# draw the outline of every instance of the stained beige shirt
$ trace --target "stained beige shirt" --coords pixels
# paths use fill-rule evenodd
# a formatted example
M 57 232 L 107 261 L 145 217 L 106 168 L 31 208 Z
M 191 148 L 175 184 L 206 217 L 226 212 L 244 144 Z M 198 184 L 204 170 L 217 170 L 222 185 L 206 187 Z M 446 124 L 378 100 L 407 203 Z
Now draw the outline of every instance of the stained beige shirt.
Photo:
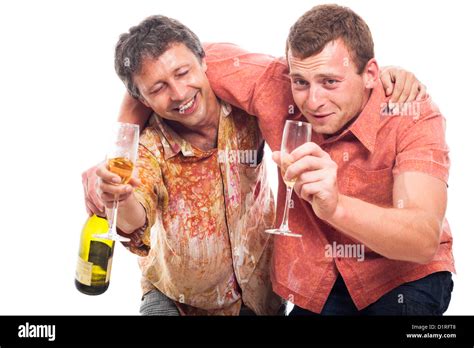
M 275 314 L 281 303 L 280 299 L 272 292 L 270 277 L 270 261 L 273 247 L 271 236 L 262 231 L 272 226 L 274 221 L 274 204 L 263 161 L 258 163 L 257 154 L 263 153 L 263 142 L 256 118 L 222 103 L 219 124 L 217 149 L 202 151 L 188 143 L 175 132 L 157 115 L 152 116 L 140 138 L 139 157 L 137 164 L 138 175 L 143 184 L 134 193 L 146 210 L 147 225 L 131 234 L 132 241 L 125 244 L 128 249 L 142 256 L 139 261 L 142 272 L 142 287 L 144 293 L 156 288 L 175 301 L 182 314 L 238 315 L 242 302 L 258 314 Z

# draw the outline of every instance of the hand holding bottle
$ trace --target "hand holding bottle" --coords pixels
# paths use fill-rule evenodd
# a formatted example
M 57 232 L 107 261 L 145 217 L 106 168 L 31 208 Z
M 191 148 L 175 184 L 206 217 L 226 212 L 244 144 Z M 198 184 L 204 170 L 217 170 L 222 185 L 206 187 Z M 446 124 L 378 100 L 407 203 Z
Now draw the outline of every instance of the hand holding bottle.
M 87 212 L 89 216 L 95 215 L 105 217 L 105 207 L 97 192 L 98 186 L 98 178 L 96 172 L 100 164 L 88 169 L 82 173 L 82 181 L 84 192 L 85 204 Z

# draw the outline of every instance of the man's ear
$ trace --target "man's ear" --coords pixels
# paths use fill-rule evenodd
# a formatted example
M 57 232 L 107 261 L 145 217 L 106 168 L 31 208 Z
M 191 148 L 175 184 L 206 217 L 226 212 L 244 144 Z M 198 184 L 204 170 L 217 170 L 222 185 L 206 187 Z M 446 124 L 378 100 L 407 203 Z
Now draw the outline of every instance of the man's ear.
M 147 107 L 150 108 L 151 108 L 148 102 L 141 96 L 139 96 L 138 100 Z
M 203 57 L 202 60 L 201 65 L 203 69 L 204 72 L 208 71 L 207 70 L 207 65 L 205 57 Z
M 374 57 L 367 62 L 363 72 L 363 76 L 365 88 L 370 89 L 374 88 L 376 83 L 379 78 L 379 67 L 377 62 Z

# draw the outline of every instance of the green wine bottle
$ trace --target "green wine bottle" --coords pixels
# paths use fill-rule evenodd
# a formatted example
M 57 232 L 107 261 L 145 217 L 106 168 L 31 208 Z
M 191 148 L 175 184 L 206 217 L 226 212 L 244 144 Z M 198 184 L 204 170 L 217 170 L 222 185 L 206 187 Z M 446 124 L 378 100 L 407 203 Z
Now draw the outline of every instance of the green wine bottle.
M 106 233 L 108 230 L 108 223 L 106 219 L 94 215 L 89 217 L 85 224 L 81 234 L 80 245 L 76 271 L 75 280 L 76 288 L 81 292 L 88 295 L 98 295 L 104 293 L 107 289 L 109 284 L 113 255 L 114 245 L 114 241 L 110 240 L 96 238 L 92 235 Z

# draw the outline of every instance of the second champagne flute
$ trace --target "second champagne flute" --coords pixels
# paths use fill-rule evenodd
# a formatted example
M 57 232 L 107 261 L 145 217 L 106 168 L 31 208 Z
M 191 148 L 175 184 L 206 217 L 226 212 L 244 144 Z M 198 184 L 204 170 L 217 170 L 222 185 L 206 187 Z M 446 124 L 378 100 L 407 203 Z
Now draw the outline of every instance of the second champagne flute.
M 265 232 L 279 235 L 295 237 L 301 237 L 301 234 L 294 233 L 290 230 L 288 225 L 289 211 L 289 206 L 294 186 L 297 179 L 296 177 L 290 180 L 284 180 L 287 168 L 291 165 L 290 155 L 292 151 L 307 142 L 311 141 L 312 128 L 310 123 L 299 121 L 293 121 L 287 120 L 285 124 L 282 141 L 280 155 L 280 162 L 281 174 L 286 185 L 286 195 L 284 213 L 282 222 L 279 228 L 266 230 Z

